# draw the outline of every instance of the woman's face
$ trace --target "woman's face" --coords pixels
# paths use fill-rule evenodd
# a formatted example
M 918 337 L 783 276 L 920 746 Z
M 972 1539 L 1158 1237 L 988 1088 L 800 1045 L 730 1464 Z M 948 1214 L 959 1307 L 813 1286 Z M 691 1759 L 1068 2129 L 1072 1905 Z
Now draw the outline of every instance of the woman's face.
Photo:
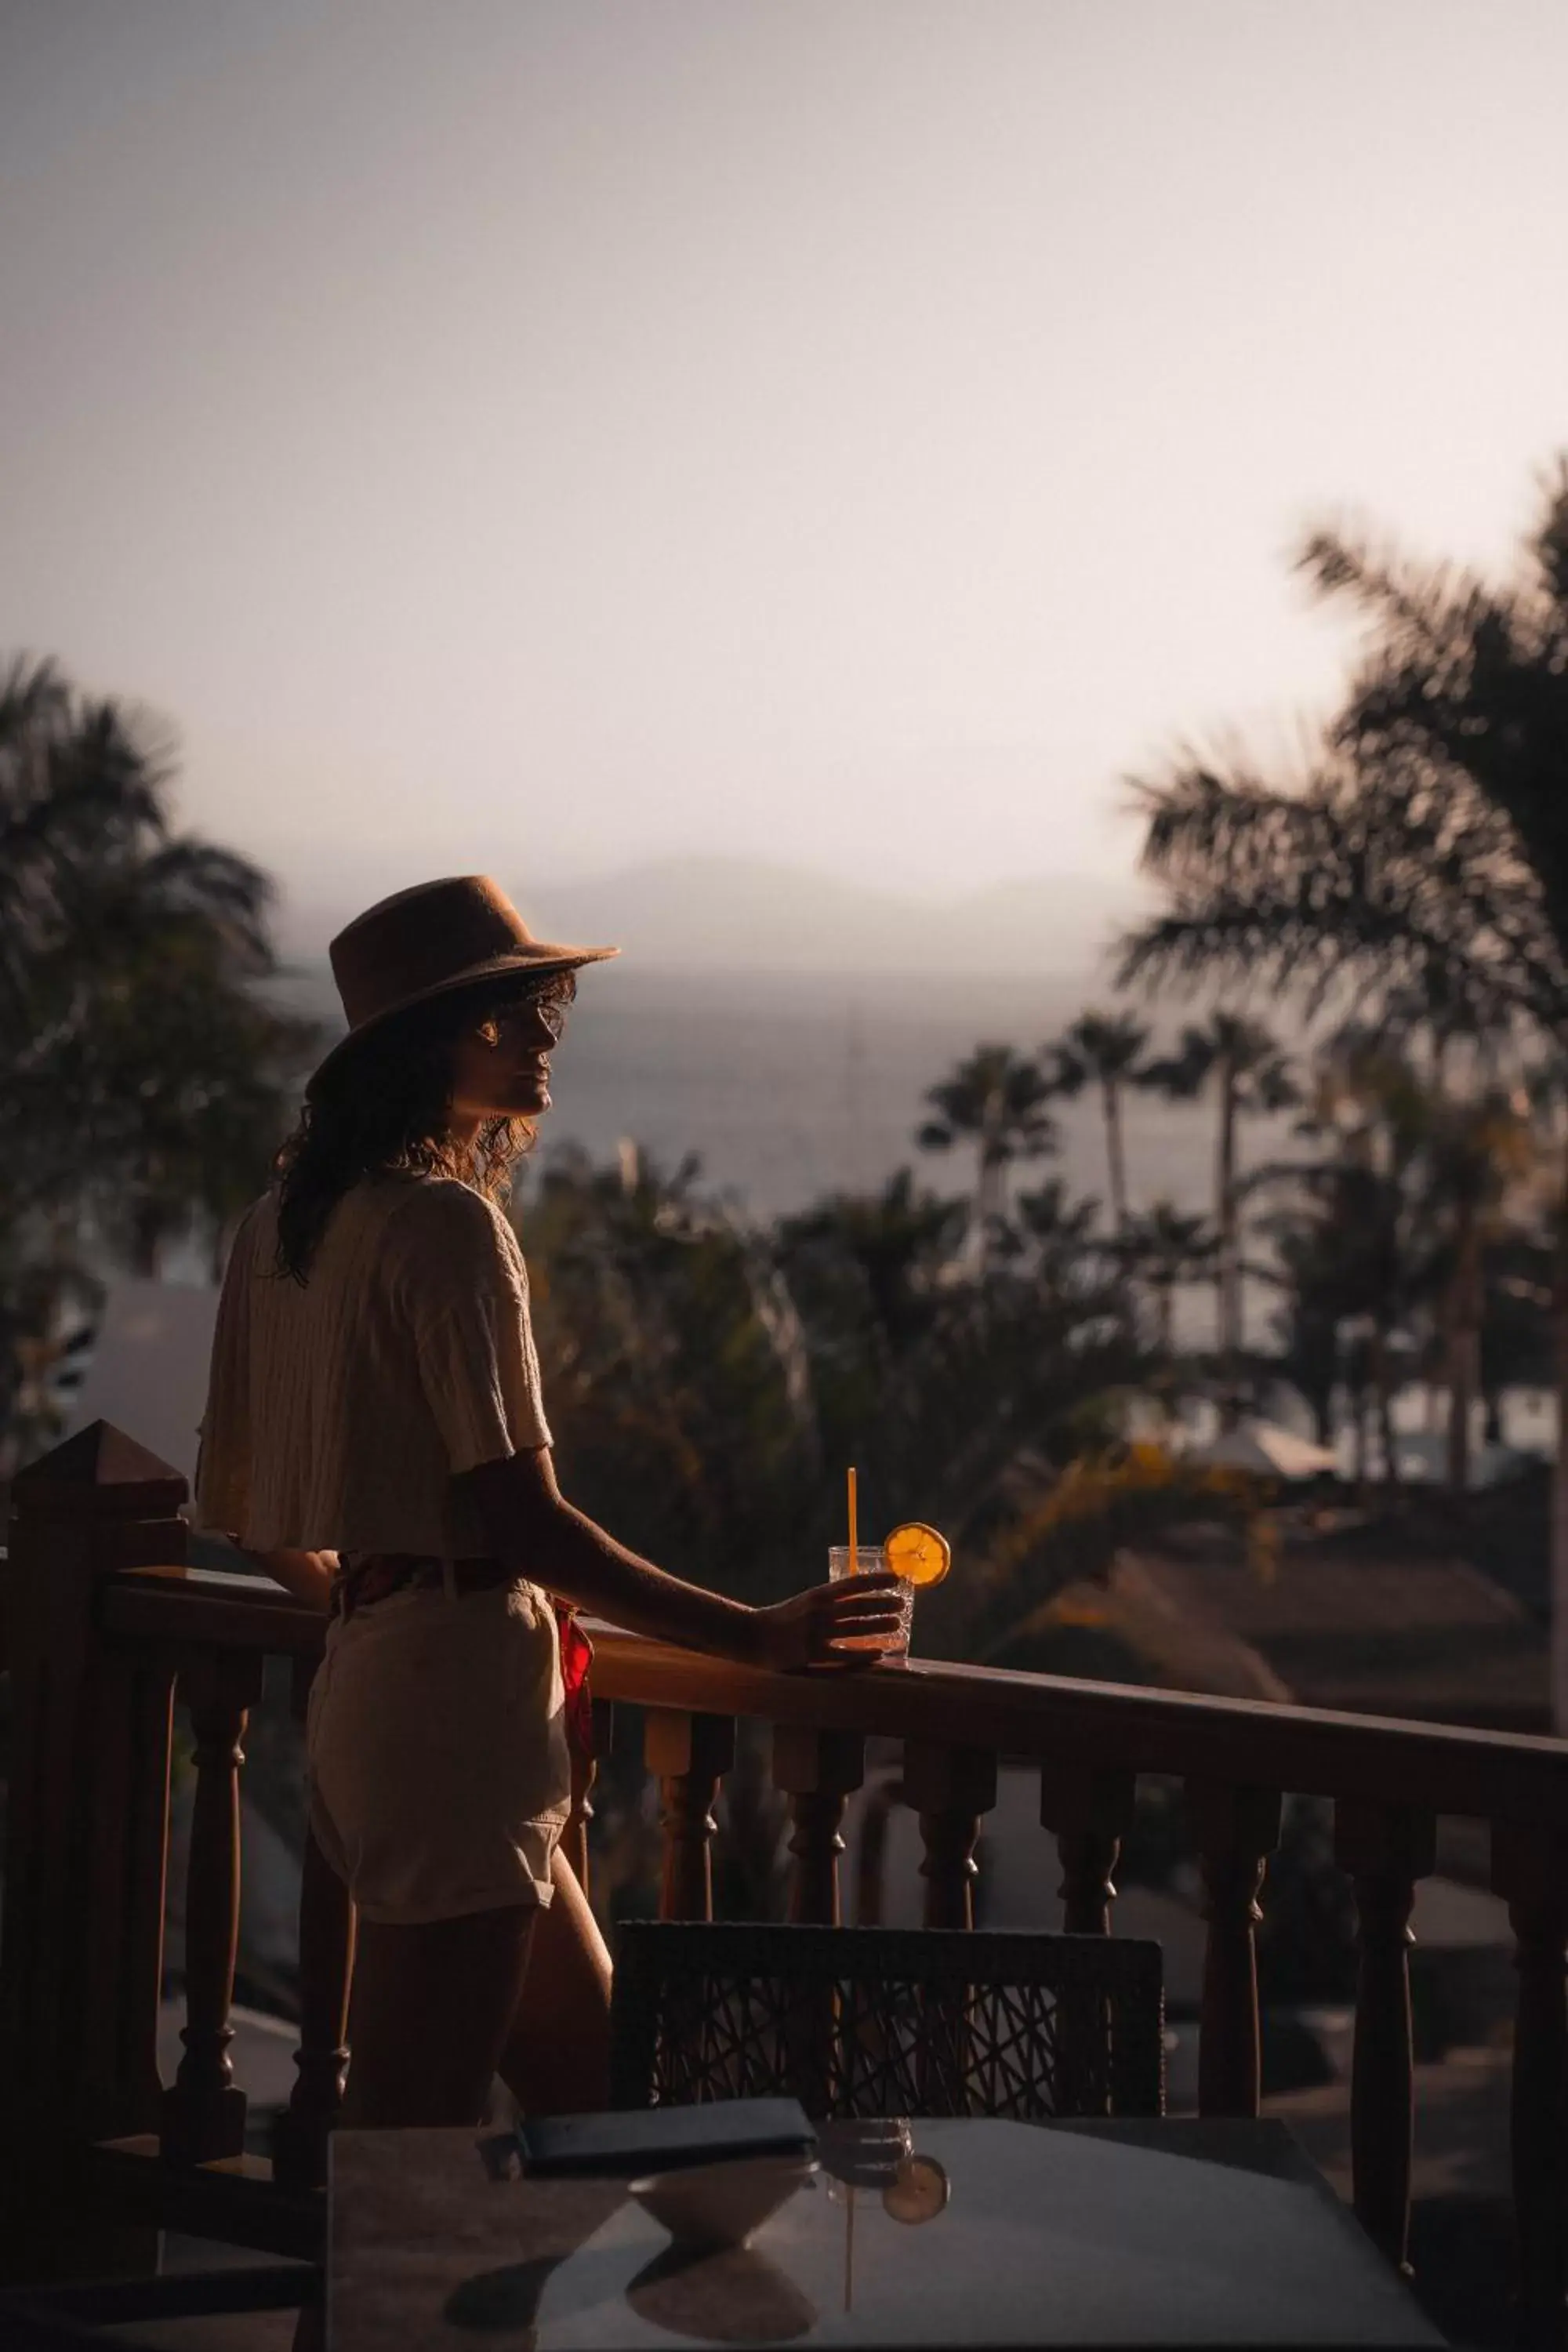
M 550 1055 L 559 1041 L 567 1012 L 565 996 L 524 999 L 496 1009 L 460 1034 L 454 1052 L 451 1108 L 454 1123 L 479 1123 L 501 1116 L 536 1116 L 550 1108 Z

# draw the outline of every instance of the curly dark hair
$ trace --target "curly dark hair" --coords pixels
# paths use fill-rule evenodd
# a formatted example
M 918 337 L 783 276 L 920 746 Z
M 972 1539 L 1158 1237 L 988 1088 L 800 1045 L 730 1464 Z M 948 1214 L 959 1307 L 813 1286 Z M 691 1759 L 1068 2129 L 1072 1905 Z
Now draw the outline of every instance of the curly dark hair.
M 446 1131 L 451 1096 L 453 1055 L 459 1036 L 521 1000 L 566 1006 L 576 992 L 570 971 L 486 982 L 437 996 L 384 1021 L 328 1065 L 310 1084 L 299 1123 L 273 1162 L 278 1198 L 277 1271 L 303 1286 L 331 1212 L 344 1193 L 363 1178 L 390 1171 L 419 1172 L 464 1180 L 492 1200 L 505 1198 L 514 1165 L 534 1140 L 534 1121 L 521 1115 L 499 1117 L 485 1122 L 471 1145 L 455 1143 Z

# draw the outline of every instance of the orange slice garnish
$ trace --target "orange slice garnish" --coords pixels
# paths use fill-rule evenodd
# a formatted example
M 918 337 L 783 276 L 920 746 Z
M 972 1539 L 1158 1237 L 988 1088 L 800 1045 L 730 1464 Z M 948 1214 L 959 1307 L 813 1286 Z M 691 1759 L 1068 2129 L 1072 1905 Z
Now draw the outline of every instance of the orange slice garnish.
M 900 2163 L 894 2179 L 883 2189 L 883 2207 L 893 2219 L 908 2225 L 920 2225 L 935 2218 L 945 2210 L 951 2196 L 951 2182 L 943 2167 L 935 2159 L 916 2152 Z
M 952 1559 L 951 1547 L 942 1534 L 924 1523 L 911 1522 L 898 1526 L 886 1538 L 881 1549 L 884 1564 L 892 1572 L 920 1588 L 939 1584 L 948 1574 Z

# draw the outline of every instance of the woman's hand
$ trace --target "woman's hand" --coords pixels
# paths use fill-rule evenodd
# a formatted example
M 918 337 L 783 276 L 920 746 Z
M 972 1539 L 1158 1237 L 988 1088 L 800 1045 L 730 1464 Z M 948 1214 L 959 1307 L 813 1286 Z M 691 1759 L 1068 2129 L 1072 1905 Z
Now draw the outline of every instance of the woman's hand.
M 337 1564 L 337 1555 L 330 1551 L 312 1552 L 295 1549 L 279 1549 L 268 1552 L 247 1552 L 246 1556 L 256 1562 L 264 1571 L 304 1605 L 327 1612 L 329 1608 L 332 1575 Z
M 866 1667 L 886 1653 L 874 1649 L 844 1649 L 845 1639 L 882 1640 L 900 1632 L 902 1616 L 899 1578 L 889 1573 L 860 1574 L 812 1588 L 779 1603 L 755 1611 L 758 1635 L 750 1662 L 777 1671 L 795 1671 L 811 1667 Z

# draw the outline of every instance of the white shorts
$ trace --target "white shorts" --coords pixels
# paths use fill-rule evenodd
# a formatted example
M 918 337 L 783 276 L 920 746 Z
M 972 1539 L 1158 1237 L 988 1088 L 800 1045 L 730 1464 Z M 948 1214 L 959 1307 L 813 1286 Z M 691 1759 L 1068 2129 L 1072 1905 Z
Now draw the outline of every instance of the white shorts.
M 366 1921 L 413 1926 L 517 1904 L 547 1906 L 552 1896 L 551 1862 L 570 1810 L 571 1778 L 556 1622 L 548 1598 L 533 1584 L 522 1580 L 452 1596 L 438 1589 L 402 1589 L 332 1621 L 310 1700 L 305 1734 L 311 1833 Z

